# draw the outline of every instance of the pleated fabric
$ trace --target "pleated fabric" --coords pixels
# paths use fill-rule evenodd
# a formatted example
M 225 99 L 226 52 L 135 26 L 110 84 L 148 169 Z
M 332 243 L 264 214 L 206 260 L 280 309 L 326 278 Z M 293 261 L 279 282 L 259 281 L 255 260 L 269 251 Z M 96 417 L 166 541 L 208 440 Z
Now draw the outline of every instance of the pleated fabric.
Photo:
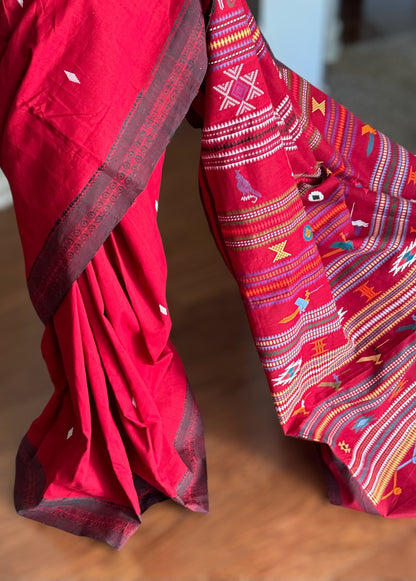
M 193 102 L 188 118 L 203 128 L 199 185 L 213 236 L 238 285 L 281 425 L 287 435 L 319 442 L 332 503 L 390 517 L 415 516 L 416 467 L 415 348 L 416 299 L 413 290 L 416 273 L 416 157 L 367 124 L 273 58 L 244 0 L 135 2 L 122 0 L 101 4 L 93 0 L 72 0 L 67 3 L 3 0 L 0 5 L 0 86 L 1 164 L 11 184 L 32 302 L 45 327 L 42 350 L 55 390 L 45 410 L 31 426 L 18 451 L 14 502 L 19 514 L 120 548 L 140 525 L 143 512 L 153 503 L 169 498 L 190 509 L 204 512 L 208 508 L 202 421 L 182 365 L 169 339 L 171 322 L 165 294 L 166 264 L 157 224 L 157 205 L 164 149 Z
M 170 318 L 165 296 L 166 264 L 156 221 L 156 213 L 164 151 L 201 85 L 206 68 L 205 17 L 208 2 L 167 0 L 139 3 L 128 0 L 109 0 L 105 6 L 95 0 L 0 1 L 0 163 L 10 183 L 24 255 L 30 297 L 45 327 L 42 349 L 55 390 L 43 414 L 31 425 L 18 451 L 14 501 L 19 514 L 77 534 L 90 536 L 120 548 L 140 524 L 143 511 L 155 502 L 170 498 L 194 511 L 207 511 L 205 456 L 201 420 L 182 365 L 169 340 Z
M 64 298 L 45 330 L 41 348 L 56 390 L 44 413 L 32 425 L 19 450 L 17 461 L 16 504 L 20 514 L 72 532 L 103 540 L 119 549 L 141 523 L 141 514 L 153 503 L 169 498 L 194 511 L 204 512 L 208 509 L 202 420 L 188 384 L 182 364 L 169 339 L 171 323 L 165 297 L 166 264 L 156 219 L 162 163 L 161 159 L 141 196 L 110 235 Z

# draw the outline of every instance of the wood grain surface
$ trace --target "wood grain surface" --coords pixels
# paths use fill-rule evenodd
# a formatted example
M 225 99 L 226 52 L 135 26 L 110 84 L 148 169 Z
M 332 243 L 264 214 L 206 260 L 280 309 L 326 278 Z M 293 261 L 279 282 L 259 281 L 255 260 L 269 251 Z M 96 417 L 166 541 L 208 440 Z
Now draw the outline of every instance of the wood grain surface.
M 168 150 L 160 205 L 159 222 L 165 243 L 169 269 L 168 294 L 173 323 L 172 338 L 184 361 L 205 421 L 211 510 L 209 515 L 192 514 L 168 501 L 148 510 L 137 533 L 119 553 L 99 542 L 74 536 L 15 515 L 12 499 L 15 454 L 21 437 L 48 400 L 52 388 L 39 350 L 42 328 L 30 304 L 25 284 L 23 262 L 13 210 L 0 211 L 1 272 L 0 305 L 0 365 L 2 389 L 0 395 L 0 581 L 249 581 L 294 580 L 301 581 L 404 580 L 416 579 L 416 525 L 414 520 L 387 520 L 333 506 L 328 503 L 315 445 L 284 437 L 277 421 L 264 376 L 255 351 L 238 291 L 212 241 L 199 200 L 197 181 L 199 132 L 183 125 Z

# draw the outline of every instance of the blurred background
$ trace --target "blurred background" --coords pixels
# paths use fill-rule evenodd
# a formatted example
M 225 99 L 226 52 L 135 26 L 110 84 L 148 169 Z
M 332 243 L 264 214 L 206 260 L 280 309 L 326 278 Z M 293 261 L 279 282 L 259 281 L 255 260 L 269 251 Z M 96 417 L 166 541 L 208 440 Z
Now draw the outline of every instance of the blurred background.
M 17 516 L 13 509 L 14 460 L 18 444 L 33 419 L 40 413 L 51 394 L 51 384 L 40 355 L 41 325 L 34 314 L 25 285 L 23 263 L 10 194 L 4 176 L 0 180 L 0 277 L 0 369 L 2 380 L 0 404 L 0 581 L 169 581 L 331 581 L 416 581 L 416 525 L 414 520 L 387 520 L 329 505 L 321 470 L 312 444 L 284 437 L 278 424 L 235 283 L 227 271 L 213 243 L 198 196 L 197 173 L 200 134 L 184 122 L 168 148 L 160 202 L 159 225 L 165 245 L 169 270 L 168 300 L 173 321 L 172 338 L 184 362 L 205 422 L 211 508 L 209 516 L 192 514 L 169 502 L 154 506 L 144 515 L 142 527 L 120 553 L 89 539 L 79 538 Z M 276 57 L 336 98 L 361 118 L 416 153 L 416 0 L 252 0 L 248 1 Z

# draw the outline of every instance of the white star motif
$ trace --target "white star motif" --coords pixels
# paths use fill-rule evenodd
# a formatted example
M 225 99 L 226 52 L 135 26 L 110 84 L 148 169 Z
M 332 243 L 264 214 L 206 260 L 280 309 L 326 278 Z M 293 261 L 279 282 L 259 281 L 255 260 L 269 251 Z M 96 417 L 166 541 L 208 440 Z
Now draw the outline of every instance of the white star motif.
M 243 66 L 242 64 L 223 72 L 230 80 L 222 84 L 213 87 L 215 91 L 221 94 L 224 98 L 220 106 L 220 111 L 232 107 L 238 106 L 237 116 L 247 111 L 256 109 L 249 101 L 264 94 L 264 93 L 256 84 L 258 74 L 260 70 L 254 70 L 242 75 Z
M 272 379 L 273 386 L 281 385 L 285 385 L 292 382 L 297 375 L 299 371 L 302 364 L 302 360 L 300 357 L 296 362 L 292 363 L 288 366 L 286 368 L 277 378 Z
M 73 427 L 68 431 L 66 439 L 68 440 L 69 439 L 72 437 L 74 431 L 74 427 Z
M 416 239 L 403 250 L 395 261 L 390 271 L 396 275 L 404 270 L 413 264 L 416 260 Z
M 167 309 L 163 305 L 159 305 L 160 312 L 164 315 L 166 316 L 168 313 Z

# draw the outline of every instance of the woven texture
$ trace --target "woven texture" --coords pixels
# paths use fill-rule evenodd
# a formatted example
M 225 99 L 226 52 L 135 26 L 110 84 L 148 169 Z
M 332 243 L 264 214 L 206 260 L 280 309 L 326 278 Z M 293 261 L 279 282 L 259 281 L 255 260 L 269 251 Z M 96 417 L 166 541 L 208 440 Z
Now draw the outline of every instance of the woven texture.
M 190 118 L 203 127 L 199 186 L 215 240 L 239 287 L 280 421 L 286 434 L 320 443 L 332 502 L 386 516 L 415 516 L 415 442 L 416 298 L 413 290 L 416 271 L 416 158 L 278 62 L 274 60 L 244 0 L 198 0 L 138 2 L 109 0 L 104 9 L 92 0 L 50 1 L 40 7 L 38 0 L 2 0 L 0 10 L 0 160 L 11 186 L 25 259 L 29 290 L 35 309 L 46 325 L 42 349 L 56 391 L 40 417 L 34 421 L 18 450 L 15 501 L 20 514 L 77 534 L 90 536 L 120 548 L 140 525 L 142 512 L 167 497 L 194 511 L 208 510 L 202 421 L 179 357 L 170 342 L 170 316 L 165 294 L 166 264 L 156 219 L 164 148 L 193 102 Z
M 246 306 L 258 352 L 269 382 L 278 415 L 286 434 L 320 442 L 331 476 L 331 498 L 336 502 L 390 516 L 415 515 L 413 478 L 416 429 L 416 412 L 414 404 L 416 360 L 414 332 L 416 328 L 414 283 L 416 263 L 416 216 L 413 204 L 416 192 L 416 158 L 278 62 L 273 59 L 244 1 L 219 2 L 208 32 L 208 65 L 203 105 L 199 104 L 203 121 L 201 169 L 201 187 L 217 242 L 237 282 Z

